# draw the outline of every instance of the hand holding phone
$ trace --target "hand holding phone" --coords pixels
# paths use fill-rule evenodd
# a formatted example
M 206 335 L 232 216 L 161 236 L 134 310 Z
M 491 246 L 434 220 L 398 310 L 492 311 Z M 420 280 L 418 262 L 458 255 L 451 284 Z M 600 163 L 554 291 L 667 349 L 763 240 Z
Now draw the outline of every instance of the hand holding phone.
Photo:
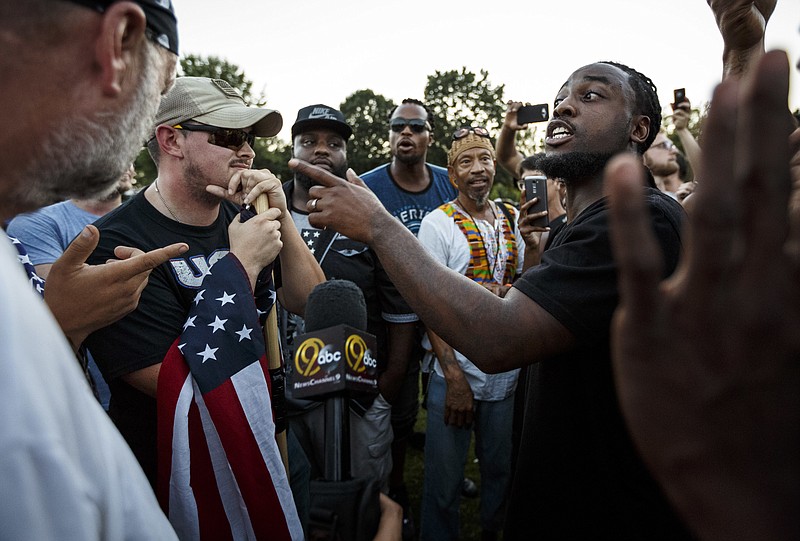
M 526 192 L 526 201 L 530 201 L 534 198 L 538 198 L 538 201 L 528 209 L 528 214 L 535 214 L 548 210 L 547 199 L 547 178 L 542 175 L 537 175 L 533 176 L 527 176 L 523 178 Z M 549 217 L 546 215 L 533 221 L 532 225 L 539 227 L 547 227 L 549 223 Z

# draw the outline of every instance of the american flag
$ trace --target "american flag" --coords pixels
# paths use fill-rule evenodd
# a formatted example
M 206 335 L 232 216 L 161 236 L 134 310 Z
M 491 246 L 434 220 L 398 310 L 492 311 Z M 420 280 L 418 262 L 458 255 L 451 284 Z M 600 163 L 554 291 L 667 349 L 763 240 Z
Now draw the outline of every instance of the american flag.
M 229 253 L 210 268 L 193 302 L 181 336 L 175 341 L 163 362 L 158 380 L 158 497 L 180 539 L 290 539 L 303 540 L 303 534 L 275 437 L 275 426 L 271 407 L 270 386 L 264 340 L 252 291 L 246 274 L 236 257 Z

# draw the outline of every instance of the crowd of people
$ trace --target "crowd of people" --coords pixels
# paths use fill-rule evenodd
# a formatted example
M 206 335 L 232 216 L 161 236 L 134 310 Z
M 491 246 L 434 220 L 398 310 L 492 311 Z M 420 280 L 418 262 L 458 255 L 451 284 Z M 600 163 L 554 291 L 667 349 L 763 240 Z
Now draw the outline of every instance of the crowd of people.
M 347 166 L 347 142 L 358 137 L 339 110 L 320 103 L 301 108 L 292 127 L 292 180 L 252 168 L 254 138 L 277 135 L 285 121 L 278 111 L 250 105 L 223 79 L 175 77 L 179 28 L 171 2 L 160 0 L 0 0 L 0 64 L 11 74 L 1 85 L 9 128 L 0 135 L 0 217 L 9 240 L 0 243 L 0 364 L 7 376 L 0 381 L 0 539 L 337 539 L 460 539 L 459 509 L 468 449 L 474 434 L 479 470 L 481 539 L 797 539 L 800 535 L 800 280 L 800 128 L 786 106 L 789 68 L 785 53 L 764 51 L 764 32 L 777 0 L 708 0 L 724 40 L 723 73 L 699 142 L 689 132 L 690 102 L 683 96 L 672 104 L 671 121 L 684 153 L 665 134 L 655 83 L 637 69 L 608 60 L 576 68 L 556 92 L 543 153 L 525 157 L 515 146 L 519 102 L 511 100 L 497 135 L 476 124 L 442 135 L 424 102 L 408 98 L 387 113 L 391 162 L 359 175 Z M 348 397 L 350 472 L 366 484 L 321 483 L 329 459 L 326 404 L 286 393 L 268 340 L 278 341 L 290 375 L 310 296 L 326 280 L 350 280 L 364 297 L 367 331 L 376 337 L 377 393 Z M 404 461 L 423 396 L 427 413 L 420 517 L 412 517 Z M 519 205 L 489 198 L 498 165 L 521 181 Z M 159 175 L 138 192 L 132 191 L 132 159 L 145 143 Z M 546 176 L 548 210 L 538 210 L 522 179 Z M 324 505 L 356 486 L 357 512 L 334 515 Z M 446 165 L 426 162 L 434 136 L 451 141 Z

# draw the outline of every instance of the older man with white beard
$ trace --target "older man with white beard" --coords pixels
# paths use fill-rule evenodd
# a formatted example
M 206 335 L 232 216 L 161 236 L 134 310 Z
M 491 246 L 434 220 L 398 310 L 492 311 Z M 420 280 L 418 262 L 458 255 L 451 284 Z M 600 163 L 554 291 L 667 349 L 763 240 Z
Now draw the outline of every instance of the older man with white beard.
M 47 0 L 1 1 L 0 6 L 0 68 L 9 75 L 0 88 L 3 116 L 8 128 L 0 137 L 0 217 L 4 221 L 17 214 L 66 197 L 93 197 L 112 188 L 136 153 L 157 106 L 159 94 L 172 84 L 177 57 L 177 25 L 171 4 L 154 0 L 77 2 Z M 46 307 L 26 283 L 11 246 L 2 241 L 0 248 L 0 368 L 5 376 L 0 381 L 0 523 L 5 537 L 16 539 L 174 539 L 174 535 L 133 456 L 85 384 L 69 344 Z M 82 263 L 98 240 L 97 230 L 88 225 L 51 272 L 54 298 L 47 300 L 56 315 L 71 311 L 76 298 L 89 305 L 74 323 L 90 328 L 135 306 L 138 290 L 154 266 L 186 249 L 182 244 L 144 254 L 130 248 L 118 247 L 115 256 L 126 260 L 90 269 Z
M 428 329 L 424 346 L 436 356 L 428 385 L 427 404 L 428 412 L 425 455 L 425 474 L 421 512 L 421 540 L 456 539 L 460 538 L 458 512 L 464 468 L 472 432 L 476 432 L 476 453 L 480 461 L 481 483 L 480 499 L 482 539 L 495 539 L 503 524 L 504 504 L 511 474 L 512 421 L 518 369 L 496 374 L 485 374 L 465 356 Z M 458 190 L 457 197 L 434 210 L 423 218 L 418 235 L 420 242 L 437 261 L 473 280 L 499 296 L 504 296 L 523 268 L 523 240 L 517 224 L 516 209 L 503 208 L 489 199 L 496 166 L 494 148 L 484 127 L 466 127 L 455 131 L 448 157 L 448 173 L 450 181 Z

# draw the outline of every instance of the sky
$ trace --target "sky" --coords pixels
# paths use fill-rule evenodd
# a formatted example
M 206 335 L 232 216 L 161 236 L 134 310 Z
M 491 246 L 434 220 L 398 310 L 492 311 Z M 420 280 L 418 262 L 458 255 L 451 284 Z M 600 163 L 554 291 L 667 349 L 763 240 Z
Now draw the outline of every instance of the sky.
M 722 41 L 706 0 L 605 0 L 563 0 L 550 2 L 513 0 L 462 1 L 420 0 L 348 0 L 341 2 L 314 0 L 173 0 L 179 20 L 181 54 L 217 55 L 241 67 L 253 84 L 253 94 L 264 93 L 268 107 L 280 110 L 285 120 L 280 136 L 286 140 L 299 108 L 319 102 L 335 107 L 355 91 L 368 88 L 398 103 L 406 97 L 422 99 L 427 77 L 436 71 L 459 70 L 463 66 L 476 73 L 485 68 L 493 85 L 505 84 L 505 98 L 534 103 L 551 102 L 562 84 L 575 69 L 598 60 L 614 60 L 628 65 L 649 76 L 656 85 L 665 114 L 675 88 L 684 88 L 694 107 L 708 101 L 721 77 Z M 800 0 L 779 0 L 767 28 L 767 49 L 781 48 L 789 53 L 792 69 L 789 105 L 793 111 L 800 106 L 800 73 L 795 69 L 800 53 Z

